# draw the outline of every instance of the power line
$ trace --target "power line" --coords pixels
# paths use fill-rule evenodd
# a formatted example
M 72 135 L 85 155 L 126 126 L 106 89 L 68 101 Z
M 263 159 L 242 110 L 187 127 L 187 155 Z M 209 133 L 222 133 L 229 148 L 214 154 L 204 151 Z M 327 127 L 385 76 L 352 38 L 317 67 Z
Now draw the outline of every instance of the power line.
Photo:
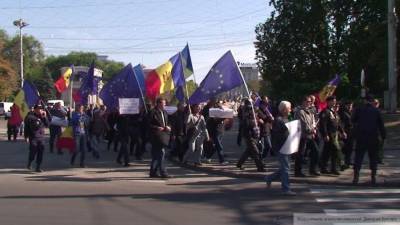
M 39 6 L 34 6 L 14 7 L 0 7 L 0 10 L 11 10 L 30 9 L 41 9 L 39 10 L 46 9 L 56 9 L 63 8 L 61 9 L 74 8 L 95 7 L 106 7 L 130 5 L 141 4 L 151 4 L 158 3 L 156 4 L 164 3 L 168 3 L 172 1 L 180 1 L 178 0 L 146 0 L 142 1 L 137 1 L 131 2 L 133 1 L 118 3 L 102 3 L 82 4 L 71 4 L 67 5 L 49 6 L 43 6 L 45 5 Z

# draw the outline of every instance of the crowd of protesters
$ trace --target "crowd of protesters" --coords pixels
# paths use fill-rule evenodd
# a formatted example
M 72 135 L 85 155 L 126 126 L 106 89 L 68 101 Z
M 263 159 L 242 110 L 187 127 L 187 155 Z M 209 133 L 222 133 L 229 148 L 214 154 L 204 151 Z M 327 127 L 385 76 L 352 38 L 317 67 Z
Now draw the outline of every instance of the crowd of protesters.
M 104 106 L 90 106 L 77 105 L 74 111 L 65 109 L 58 103 L 51 107 L 36 105 L 24 120 L 24 134 L 29 143 L 29 158 L 27 166 L 30 170 L 32 162 L 36 158 L 36 172 L 42 172 L 41 165 L 44 149 L 44 129 L 50 127 L 49 151 L 53 153 L 55 144 L 62 132 L 62 126 L 50 122 L 56 117 L 67 120 L 72 129 L 76 148 L 71 155 L 70 165 L 74 165 L 76 159 L 79 155 L 79 167 L 86 167 L 86 155 L 88 151 L 97 159 L 101 157 L 101 142 L 105 139 L 108 152 L 112 150 L 118 153 L 115 160 L 119 164 L 128 168 L 131 158 L 142 161 L 148 145 L 151 144 L 151 159 L 149 175 L 152 178 L 170 178 L 167 170 L 166 157 L 174 158 L 184 164 L 192 163 L 196 166 L 211 162 L 215 153 L 219 164 L 224 165 L 228 164 L 223 144 L 224 131 L 232 127 L 233 119 L 210 117 L 210 108 L 232 108 L 237 114 L 238 130 L 237 145 L 245 144 L 242 154 L 235 165 L 243 171 L 245 162 L 250 156 L 254 161 L 258 172 L 266 172 L 264 164 L 271 160 L 279 160 L 279 170 L 265 177 L 268 188 L 273 180 L 280 179 L 285 194 L 294 195 L 289 185 L 290 161 L 294 160 L 294 177 L 319 176 L 327 174 L 338 175 L 343 171 L 352 167 L 354 171 L 353 184 L 359 183 L 359 174 L 365 153 L 368 153 L 371 173 L 371 182 L 376 183 L 377 165 L 383 161 L 382 145 L 385 138 L 385 130 L 379 109 L 379 101 L 368 96 L 364 99 L 364 103 L 354 109 L 351 101 L 338 102 L 334 95 L 326 98 L 327 108 L 319 110 L 312 95 L 304 96 L 301 103 L 295 108 L 288 100 L 273 104 L 266 95 L 259 97 L 254 94 L 250 97 L 230 102 L 211 99 L 205 104 L 187 105 L 179 102 L 176 112 L 169 115 L 165 109 L 167 102 L 162 98 L 157 99 L 154 106 L 150 104 L 140 108 L 139 114 L 131 115 L 120 115 L 118 109 L 108 109 Z M 291 155 L 282 154 L 279 150 L 288 138 L 289 132 L 285 124 L 292 120 L 299 120 L 301 124 L 301 141 L 297 152 Z M 8 125 L 8 140 L 16 139 L 20 127 Z M 63 154 L 63 150 L 56 146 L 58 154 Z

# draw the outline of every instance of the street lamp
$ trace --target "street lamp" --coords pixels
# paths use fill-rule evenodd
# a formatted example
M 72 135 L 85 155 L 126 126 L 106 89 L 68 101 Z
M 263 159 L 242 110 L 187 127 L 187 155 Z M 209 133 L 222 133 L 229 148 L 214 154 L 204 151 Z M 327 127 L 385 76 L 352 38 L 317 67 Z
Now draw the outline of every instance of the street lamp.
M 22 28 L 27 26 L 30 25 L 21 19 L 13 21 L 15 22 L 12 23 L 19 28 L 20 42 L 20 69 L 21 83 L 21 87 L 22 89 L 24 79 L 23 66 L 23 41 L 22 32 Z

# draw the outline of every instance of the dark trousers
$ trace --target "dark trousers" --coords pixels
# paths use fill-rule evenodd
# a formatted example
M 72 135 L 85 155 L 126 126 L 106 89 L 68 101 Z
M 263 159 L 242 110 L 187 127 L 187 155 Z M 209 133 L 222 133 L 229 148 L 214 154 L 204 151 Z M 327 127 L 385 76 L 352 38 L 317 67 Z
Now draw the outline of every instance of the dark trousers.
M 18 133 L 18 127 L 17 125 L 13 125 L 7 124 L 7 128 L 8 140 L 11 141 L 11 137 L 13 137 L 13 140 L 16 140 Z
M 55 140 L 59 138 L 61 134 L 61 128 L 62 127 L 58 126 L 51 125 L 49 128 L 50 133 L 49 144 L 49 148 L 50 152 L 53 152 L 54 144 Z M 61 149 L 57 149 L 59 153 L 60 151 L 61 153 Z
M 142 140 L 139 133 L 135 132 L 132 132 L 130 136 L 130 155 L 136 154 L 135 155 L 137 156 L 141 154 L 138 154 L 138 151 L 140 151 L 142 143 Z
M 150 167 L 150 175 L 158 175 L 159 173 L 162 175 L 167 175 L 167 172 L 165 162 L 165 148 L 159 143 L 152 143 L 152 147 L 151 152 L 152 159 Z
M 80 154 L 80 166 L 84 166 L 85 160 L 85 147 L 87 143 L 86 136 L 84 135 L 78 135 L 80 136 L 75 136 L 75 140 L 76 146 L 74 153 L 72 155 L 70 164 L 73 165 L 75 161 L 77 155 Z
M 263 169 L 264 167 L 264 166 L 260 158 L 260 156 L 259 151 L 257 146 L 258 140 L 253 138 L 245 138 L 246 144 L 246 149 L 242 154 L 237 164 L 238 167 L 241 167 L 248 158 L 249 156 L 253 158 L 258 169 Z
M 124 161 L 124 165 L 128 165 L 129 164 L 129 160 L 128 143 L 128 137 L 122 137 L 121 140 L 121 144 L 119 152 L 117 158 L 117 162 L 120 163 L 121 163 L 121 159 L 123 156 Z
M 304 161 L 304 158 L 307 152 L 307 150 L 309 150 L 310 162 L 309 171 L 312 172 L 316 172 L 316 168 L 318 163 L 319 155 L 317 144 L 313 138 L 301 138 L 300 142 L 299 149 L 295 156 L 295 174 L 301 174 L 302 172 L 302 165 Z
M 43 140 L 33 139 L 29 141 L 29 154 L 28 163 L 28 167 L 30 167 L 36 156 L 36 169 L 40 169 L 41 164 L 43 159 L 44 145 Z
M 337 171 L 337 165 L 340 160 L 339 153 L 340 150 L 338 141 L 337 136 L 335 137 L 330 137 L 330 140 L 326 142 L 324 142 L 324 147 L 322 152 L 320 166 L 321 170 L 326 170 L 327 165 L 329 160 L 331 161 L 331 172 Z
M 110 130 L 109 132 L 108 130 L 107 137 L 108 142 L 107 147 L 107 149 L 110 150 L 111 144 L 114 143 L 113 148 L 114 151 L 117 152 L 117 149 L 119 140 L 117 132 L 114 130 Z
M 178 157 L 179 161 L 183 162 L 182 161 L 184 156 L 187 150 L 188 146 L 188 144 L 185 136 L 181 135 L 180 136 L 176 136 L 174 142 L 174 147 L 172 152 L 171 150 L 171 156 Z
M 377 138 L 366 137 L 364 138 L 356 141 L 355 157 L 354 168 L 356 171 L 360 171 L 365 153 L 368 152 L 370 170 L 372 171 L 376 171 L 377 170 L 378 158 L 379 160 L 378 154 L 379 142 Z
M 352 136 L 351 138 L 350 134 L 347 138 L 347 139 L 344 140 L 343 145 L 342 151 L 344 156 L 344 161 L 345 165 L 350 165 L 352 164 L 351 159 L 352 154 L 354 149 L 353 147 L 354 145 L 354 141 Z
M 243 127 L 241 123 L 239 123 L 239 125 L 237 137 L 237 145 L 240 146 L 241 146 L 242 140 L 242 127 Z

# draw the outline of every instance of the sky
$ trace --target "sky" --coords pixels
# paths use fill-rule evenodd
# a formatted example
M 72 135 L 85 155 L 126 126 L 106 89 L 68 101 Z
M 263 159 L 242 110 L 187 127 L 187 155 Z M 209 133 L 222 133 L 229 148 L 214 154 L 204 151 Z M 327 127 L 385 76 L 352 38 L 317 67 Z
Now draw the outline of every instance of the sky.
M 188 43 L 190 48 L 196 81 L 200 83 L 214 63 L 228 50 L 232 50 L 236 60 L 245 63 L 255 63 L 255 51 L 254 45 L 255 37 L 255 26 L 268 18 L 272 9 L 268 4 L 269 0 L 0 0 L 0 29 L 5 29 L 10 36 L 18 33 L 17 27 L 13 26 L 13 21 L 21 18 L 29 24 L 22 33 L 32 35 L 42 42 L 46 55 L 65 55 L 72 51 L 86 51 L 95 52 L 100 55 L 107 55 L 109 59 L 134 64 L 140 63 L 150 68 L 154 68 L 163 63 L 183 48 Z

